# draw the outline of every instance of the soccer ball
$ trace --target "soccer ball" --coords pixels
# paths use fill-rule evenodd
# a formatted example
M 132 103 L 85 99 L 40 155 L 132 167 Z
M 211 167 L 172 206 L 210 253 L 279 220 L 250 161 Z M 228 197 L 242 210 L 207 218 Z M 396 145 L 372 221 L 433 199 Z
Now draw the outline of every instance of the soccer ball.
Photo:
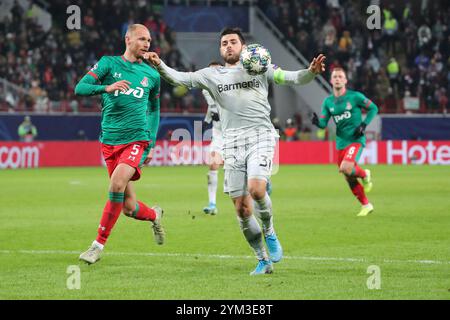
M 271 63 L 271 57 L 270 53 L 266 48 L 259 44 L 250 44 L 243 49 L 240 56 L 240 60 L 244 68 L 248 74 L 253 75 L 259 75 L 265 73 Z

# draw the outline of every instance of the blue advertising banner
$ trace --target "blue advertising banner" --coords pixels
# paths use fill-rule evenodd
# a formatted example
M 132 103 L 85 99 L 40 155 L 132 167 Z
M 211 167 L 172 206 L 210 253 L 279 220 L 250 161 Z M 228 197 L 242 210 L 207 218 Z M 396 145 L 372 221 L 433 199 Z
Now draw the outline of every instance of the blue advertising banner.
M 381 139 L 384 140 L 450 140 L 450 117 L 437 116 L 435 117 L 413 117 L 404 116 L 400 117 L 382 117 L 382 122 Z
M 96 114 L 94 115 L 30 115 L 31 121 L 37 129 L 38 134 L 36 140 L 44 141 L 65 140 L 98 140 L 100 132 L 101 115 Z M 202 140 L 201 136 L 207 128 L 205 123 L 203 122 L 204 116 L 163 116 L 162 114 L 157 139 L 169 139 L 173 133 L 184 136 L 188 133 L 193 139 Z M 24 119 L 24 115 L 0 115 L 0 141 L 19 141 L 18 128 Z
M 163 11 L 163 18 L 170 28 L 177 32 L 219 32 L 225 27 L 240 27 L 244 33 L 249 31 L 249 7 L 214 7 L 192 6 L 187 7 L 179 6 L 166 6 Z

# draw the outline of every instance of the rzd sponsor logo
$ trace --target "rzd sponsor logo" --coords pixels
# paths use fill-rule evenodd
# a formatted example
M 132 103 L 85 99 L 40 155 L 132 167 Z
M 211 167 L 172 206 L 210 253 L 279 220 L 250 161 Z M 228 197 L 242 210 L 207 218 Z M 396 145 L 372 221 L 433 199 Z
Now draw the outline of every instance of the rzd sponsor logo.
M 131 88 L 128 90 L 124 92 L 118 91 L 120 90 L 115 90 L 113 95 L 117 97 L 119 94 L 124 95 L 132 95 L 137 98 L 142 98 L 144 94 L 144 89 L 140 88 L 141 87 L 136 87 L 136 89 Z
M 18 146 L 10 147 L 2 146 L 0 149 L 0 169 L 13 168 L 25 168 L 38 167 L 39 163 L 39 149 L 36 147 L 16 147 Z
M 345 111 L 343 114 L 339 115 L 333 116 L 334 119 L 336 124 L 339 122 L 344 119 L 348 119 L 351 118 L 351 113 L 349 111 Z

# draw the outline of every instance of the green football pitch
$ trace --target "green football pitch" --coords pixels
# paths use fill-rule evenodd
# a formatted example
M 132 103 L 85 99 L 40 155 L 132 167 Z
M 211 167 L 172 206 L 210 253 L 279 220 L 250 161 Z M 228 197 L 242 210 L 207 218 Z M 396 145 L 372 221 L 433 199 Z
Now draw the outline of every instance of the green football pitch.
M 104 168 L 61 168 L 0 171 L 1 196 L 0 217 L 0 299 L 322 299 L 450 299 L 450 166 L 371 166 L 374 187 L 369 197 L 376 211 L 368 217 L 355 217 L 360 207 L 334 166 L 283 166 L 272 179 L 274 188 L 272 196 L 276 231 L 284 248 L 285 258 L 275 265 L 274 274 L 254 277 L 248 275 L 256 265 L 256 259 L 240 231 L 231 202 L 219 185 L 218 200 L 219 213 L 216 217 L 203 214 L 202 209 L 207 202 L 206 167 L 175 167 L 145 168 L 142 179 L 135 184 L 139 200 L 151 205 L 157 203 L 165 209 L 164 224 L 167 235 L 163 247 L 154 243 L 149 223 L 121 216 L 98 263 L 88 266 L 78 261 L 78 255 L 87 249 L 94 238 L 108 191 L 108 179 Z M 220 185 L 224 179 L 220 172 Z

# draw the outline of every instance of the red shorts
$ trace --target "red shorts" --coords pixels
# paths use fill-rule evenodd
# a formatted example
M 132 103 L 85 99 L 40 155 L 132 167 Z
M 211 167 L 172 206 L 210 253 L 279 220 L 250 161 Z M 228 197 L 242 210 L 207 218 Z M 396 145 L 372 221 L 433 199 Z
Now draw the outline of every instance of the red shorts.
M 340 166 L 342 161 L 348 161 L 356 163 L 359 159 L 362 151 L 363 149 L 361 144 L 359 143 L 352 143 L 344 149 L 340 150 L 336 150 L 338 151 L 338 166 Z
M 111 176 L 117 166 L 121 163 L 127 164 L 136 169 L 136 171 L 131 180 L 134 181 L 139 179 L 141 175 L 141 167 L 148 153 L 148 148 L 149 142 L 145 141 L 138 141 L 127 144 L 119 145 L 112 145 L 102 144 L 102 151 L 106 164 L 108 171 L 109 176 Z

